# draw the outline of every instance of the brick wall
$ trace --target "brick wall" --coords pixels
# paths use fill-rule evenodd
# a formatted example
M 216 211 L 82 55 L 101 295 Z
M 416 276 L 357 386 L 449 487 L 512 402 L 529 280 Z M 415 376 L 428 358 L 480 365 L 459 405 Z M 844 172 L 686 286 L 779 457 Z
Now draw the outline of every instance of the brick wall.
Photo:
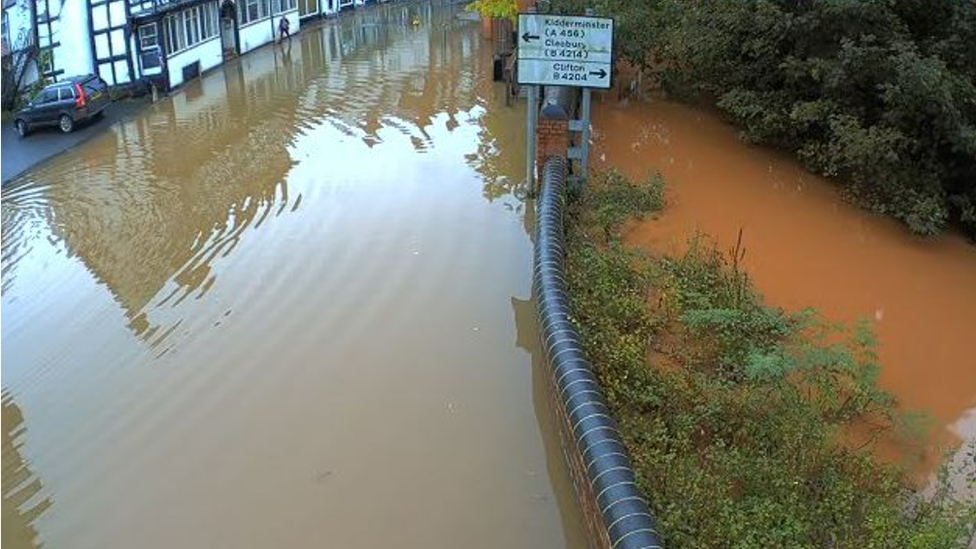
M 568 120 L 540 118 L 537 127 L 537 155 L 536 159 L 537 181 L 542 182 L 542 172 L 546 159 L 553 156 L 566 157 L 569 145 Z

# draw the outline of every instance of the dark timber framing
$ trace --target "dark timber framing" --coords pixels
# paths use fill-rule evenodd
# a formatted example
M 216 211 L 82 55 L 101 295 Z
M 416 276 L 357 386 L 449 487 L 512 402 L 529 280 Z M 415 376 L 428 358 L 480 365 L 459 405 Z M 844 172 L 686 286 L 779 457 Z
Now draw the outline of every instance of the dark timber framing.
M 133 82 L 135 74 L 130 52 L 131 37 L 130 16 L 130 5 L 128 0 L 87 0 L 89 12 L 88 22 L 90 45 L 96 74 L 105 79 L 106 75 L 103 71 L 103 64 L 108 63 L 111 76 L 112 85 L 116 86 Z M 122 23 L 113 25 L 111 6 L 120 4 L 125 13 Z M 107 27 L 98 30 L 94 28 L 96 10 L 104 9 Z M 125 61 L 128 74 L 126 78 L 120 80 L 116 65 L 118 61 Z M 121 51 L 116 51 L 113 42 L 113 36 L 117 36 L 118 31 L 122 33 L 124 45 Z M 99 36 L 104 36 L 108 49 L 108 55 L 98 50 L 97 44 Z
M 64 69 L 58 69 L 55 60 L 55 50 L 61 43 L 53 41 L 55 27 L 55 23 L 60 27 L 61 19 L 61 11 L 64 5 L 58 0 L 35 0 L 35 20 L 34 25 L 35 41 L 42 56 L 46 54 L 50 56 L 49 68 L 39 64 L 41 75 L 57 82 L 57 77 L 64 73 Z M 58 7 L 58 13 L 53 15 L 51 9 L 52 3 Z M 43 38 L 40 32 L 40 27 L 45 27 L 47 32 Z

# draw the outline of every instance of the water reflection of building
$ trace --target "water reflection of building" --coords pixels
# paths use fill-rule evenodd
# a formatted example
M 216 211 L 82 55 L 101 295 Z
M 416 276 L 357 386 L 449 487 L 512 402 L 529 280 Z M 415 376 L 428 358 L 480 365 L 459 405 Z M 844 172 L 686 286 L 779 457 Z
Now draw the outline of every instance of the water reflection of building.
M 160 307 L 203 296 L 216 281 L 215 260 L 230 255 L 250 229 L 275 216 L 285 215 L 299 204 L 286 180 L 295 162 L 288 148 L 302 133 L 324 123 L 367 143 L 379 141 L 381 129 L 389 127 L 410 135 L 417 148 L 424 147 L 425 131 L 437 113 L 447 112 L 452 119 L 463 105 L 476 105 L 481 61 L 475 54 L 476 32 L 455 32 L 455 10 L 434 9 L 427 3 L 366 10 L 297 38 L 290 49 L 278 47 L 240 60 L 186 87 L 183 93 L 156 105 L 151 112 L 119 125 L 111 135 L 75 150 L 68 163 L 56 163 L 37 174 L 45 178 L 70 177 L 72 183 L 51 187 L 54 231 L 112 293 L 124 309 L 132 329 L 150 342 L 176 325 L 152 314 Z
M 3 492 L 2 515 L 2 546 L 6 548 L 22 548 L 41 547 L 34 522 L 53 504 L 49 497 L 39 497 L 43 490 L 42 482 L 30 469 L 21 452 L 26 429 L 21 411 L 8 393 L 4 392 L 2 396 L 2 480 Z

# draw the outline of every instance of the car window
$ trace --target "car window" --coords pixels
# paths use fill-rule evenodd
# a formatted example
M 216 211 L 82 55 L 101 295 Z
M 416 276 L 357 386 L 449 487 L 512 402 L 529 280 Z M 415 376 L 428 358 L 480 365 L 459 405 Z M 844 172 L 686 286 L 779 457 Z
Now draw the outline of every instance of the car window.
M 68 87 L 60 87 L 59 90 L 59 99 L 63 101 L 63 100 L 74 99 L 74 93 L 72 89 Z
M 82 86 L 85 91 L 87 95 L 93 95 L 103 90 L 105 86 L 103 82 L 96 78 L 92 78 L 83 83 Z
M 56 89 L 45 89 L 40 93 L 34 103 L 43 104 L 50 103 L 58 100 L 58 94 Z

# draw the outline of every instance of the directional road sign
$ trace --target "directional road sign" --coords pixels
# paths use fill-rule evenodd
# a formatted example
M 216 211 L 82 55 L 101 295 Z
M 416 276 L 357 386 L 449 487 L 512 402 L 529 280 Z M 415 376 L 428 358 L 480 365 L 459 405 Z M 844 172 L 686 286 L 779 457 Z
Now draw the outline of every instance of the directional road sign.
M 557 85 L 608 89 L 611 83 L 613 32 L 614 19 L 585 16 L 571 16 L 536 14 L 519 14 L 518 29 L 518 84 Z

